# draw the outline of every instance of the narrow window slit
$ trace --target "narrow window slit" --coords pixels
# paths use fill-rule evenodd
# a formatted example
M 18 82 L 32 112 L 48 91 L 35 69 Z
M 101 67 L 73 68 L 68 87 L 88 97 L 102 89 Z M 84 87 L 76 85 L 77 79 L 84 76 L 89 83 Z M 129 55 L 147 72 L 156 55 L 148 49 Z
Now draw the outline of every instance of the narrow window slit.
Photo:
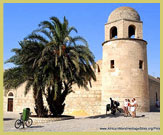
M 139 69 L 143 69 L 143 61 L 141 60 L 139 60 Z
M 115 66 L 114 65 L 114 60 L 111 60 L 110 67 L 112 70 Z

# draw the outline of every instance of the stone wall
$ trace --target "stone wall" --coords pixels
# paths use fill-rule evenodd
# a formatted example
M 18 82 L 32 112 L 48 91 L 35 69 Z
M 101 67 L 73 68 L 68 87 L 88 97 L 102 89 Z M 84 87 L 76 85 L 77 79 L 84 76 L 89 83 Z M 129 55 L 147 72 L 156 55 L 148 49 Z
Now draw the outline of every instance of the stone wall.
M 95 83 L 95 81 L 91 81 L 92 86 L 91 88 L 88 83 L 88 86 L 89 90 L 85 90 L 84 88 L 80 88 L 76 85 L 73 85 L 74 94 L 73 92 L 69 94 L 66 98 L 65 102 L 66 104 L 64 114 L 67 115 L 84 116 L 95 115 L 100 114 L 101 100 L 101 71 L 99 71 L 103 68 L 101 66 L 102 61 L 100 60 L 97 62 L 98 66 L 96 70 L 96 77 L 97 79 Z M 8 94 L 11 92 L 12 92 L 14 96 L 10 98 L 13 98 L 13 112 L 16 113 L 20 113 L 25 108 L 30 108 L 33 113 L 35 113 L 34 108 L 34 104 L 32 88 L 26 96 L 24 94 L 25 87 L 25 83 L 18 88 L 13 90 L 6 91 L 4 93 L 4 97 L 3 108 L 4 112 L 7 112 L 8 98 L 9 98 Z M 45 105 L 47 105 L 47 104 L 44 98 Z
M 65 110 L 64 114 L 66 115 L 81 116 L 89 116 L 102 114 L 101 113 L 101 69 L 100 67 L 100 72 L 96 71 L 97 76 L 97 80 L 96 82 L 92 82 L 92 88 L 89 88 L 89 91 L 86 90 L 82 88 L 78 88 L 76 85 L 72 87 L 74 88 L 75 93 L 70 93 L 67 97 L 65 102 L 66 102 Z M 4 93 L 3 102 L 3 107 L 4 113 L 7 112 L 7 103 L 8 97 L 7 95 L 11 92 L 14 94 L 13 99 L 14 103 L 13 104 L 13 111 L 14 113 L 18 113 L 22 112 L 23 108 L 30 107 L 32 112 L 34 112 L 34 103 L 32 91 L 31 89 L 27 96 L 24 96 L 24 94 L 25 84 L 21 85 L 18 89 L 6 91 L 6 93 Z M 155 107 L 156 99 L 156 91 L 159 100 L 160 102 L 160 81 L 157 79 L 151 76 L 149 76 L 149 84 L 150 104 L 150 111 L 156 111 L 157 108 Z M 125 97 L 125 96 L 116 100 L 121 101 L 121 105 L 123 105 L 123 100 Z M 107 100 L 106 105 L 109 101 L 109 97 L 108 95 Z M 120 92 L 119 90 L 119 94 L 122 95 L 123 92 Z M 112 94 L 111 97 L 113 96 Z
M 149 86 L 150 100 L 150 111 L 156 111 L 159 109 L 157 108 L 156 107 L 156 92 L 157 94 L 158 101 L 160 101 L 160 80 L 156 78 L 149 75 Z
M 13 98 L 13 111 L 14 113 L 18 113 L 22 112 L 24 108 L 30 108 L 32 113 L 35 114 L 34 107 L 35 106 L 34 103 L 33 95 L 33 91 L 32 86 L 27 95 L 24 95 L 25 87 L 26 83 L 23 84 L 19 87 L 17 89 L 7 90 L 5 91 L 4 89 L 3 105 L 3 111 L 6 112 L 7 112 L 8 102 L 8 98 Z M 45 105 L 47 105 L 47 103 L 44 97 L 43 96 L 44 104 Z M 9 96 L 10 91 L 11 92 L 13 93 L 13 96 L 11 96 L 13 97 Z
M 91 81 L 92 85 L 92 87 L 89 86 L 89 84 L 88 84 L 89 90 L 85 90 L 84 88 L 78 88 L 78 86 L 76 85 L 73 86 L 74 93 L 71 93 L 67 96 L 66 101 L 65 111 L 64 114 L 66 114 L 78 116 L 85 116 L 96 115 L 101 113 L 100 106 L 101 108 L 101 85 L 102 87 L 101 80 L 101 62 L 103 61 L 98 61 L 99 66 L 96 71 L 96 81 Z
M 121 105 L 121 107 L 123 106 L 123 102 L 125 98 L 129 99 L 136 98 L 138 103 L 139 103 L 139 107 L 138 110 L 141 111 L 149 111 L 149 98 L 148 79 L 147 58 L 146 46 L 146 42 L 141 40 L 131 39 L 124 39 L 122 40 L 116 39 L 105 43 L 103 46 L 103 57 L 102 68 L 103 66 L 102 75 L 102 113 L 106 112 L 105 111 L 105 106 L 107 103 L 109 98 L 111 97 L 116 100 L 120 101 Z M 141 70 L 139 67 L 139 60 L 143 60 L 143 67 Z M 111 68 L 111 60 L 114 60 L 114 68 Z
M 7 106 L 8 104 L 7 101 L 8 103 L 8 98 L 13 98 L 13 112 L 18 113 L 23 112 L 21 111 L 25 108 L 31 108 L 31 111 L 34 112 L 34 102 L 33 98 L 32 87 L 31 89 L 27 95 L 25 97 L 24 93 L 25 87 L 25 83 L 23 84 L 19 87 L 16 89 L 11 90 L 9 91 L 7 91 L 3 94 L 5 94 L 4 99 L 4 105 L 3 103 L 4 112 L 8 111 L 7 110 Z M 13 94 L 13 97 L 9 97 L 8 95 L 11 91 Z

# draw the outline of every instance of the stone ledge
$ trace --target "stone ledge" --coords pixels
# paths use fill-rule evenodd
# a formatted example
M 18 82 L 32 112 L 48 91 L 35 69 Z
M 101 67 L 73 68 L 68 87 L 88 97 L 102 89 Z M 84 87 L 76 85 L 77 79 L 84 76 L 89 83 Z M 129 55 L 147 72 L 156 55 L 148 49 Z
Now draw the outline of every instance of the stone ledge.
M 102 44 L 102 46 L 106 43 L 112 41 L 124 40 L 133 41 L 143 41 L 147 46 L 147 41 L 146 41 L 142 39 L 136 38 L 115 38 L 117 39 L 112 39 L 104 41 Z
M 72 116 L 64 116 L 66 117 L 63 116 L 61 117 L 57 117 L 51 118 L 53 117 L 42 118 L 34 117 L 30 117 L 33 121 L 33 125 L 39 124 L 52 122 L 64 120 L 74 119 L 76 117 Z

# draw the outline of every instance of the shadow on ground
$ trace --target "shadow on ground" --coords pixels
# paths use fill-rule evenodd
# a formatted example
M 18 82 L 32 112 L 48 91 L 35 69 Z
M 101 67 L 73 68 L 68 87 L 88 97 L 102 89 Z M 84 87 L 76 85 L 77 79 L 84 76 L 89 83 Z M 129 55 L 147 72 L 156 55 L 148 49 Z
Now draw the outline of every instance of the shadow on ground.
M 144 116 L 146 115 L 142 115 L 140 116 L 136 116 L 136 118 L 146 117 Z
M 3 121 L 5 121 L 16 120 L 14 118 L 3 118 Z
M 160 108 L 154 107 L 150 109 L 150 112 L 160 112 Z
M 105 118 L 111 118 L 124 117 L 124 113 L 116 113 L 115 115 L 111 114 L 106 114 L 93 116 L 85 117 L 86 118 L 92 119 Z M 145 117 L 145 115 L 137 115 L 136 118 L 140 118 Z M 132 116 L 127 116 L 130 117 Z
M 43 128 L 45 126 L 32 126 L 30 127 L 26 128 L 28 127 L 22 128 L 24 127 L 18 129 L 21 130 L 27 130 L 29 128 Z
M 41 128 L 45 126 L 43 126 L 32 126 L 29 128 Z
M 106 114 L 93 116 L 87 117 L 86 118 L 94 119 L 99 118 L 108 118 L 108 117 L 112 118 L 121 117 L 125 115 L 122 113 L 116 113 L 115 115 L 111 114 Z

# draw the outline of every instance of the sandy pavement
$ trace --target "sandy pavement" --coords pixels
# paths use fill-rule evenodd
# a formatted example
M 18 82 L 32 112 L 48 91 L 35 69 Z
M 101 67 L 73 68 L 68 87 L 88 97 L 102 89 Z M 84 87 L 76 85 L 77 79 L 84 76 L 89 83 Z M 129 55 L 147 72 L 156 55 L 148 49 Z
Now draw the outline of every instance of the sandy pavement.
M 15 129 L 14 124 L 15 120 L 20 117 L 18 116 L 20 115 L 9 113 L 11 114 L 4 114 L 4 131 L 7 132 L 115 132 L 122 131 L 124 132 L 129 131 L 133 132 L 142 131 L 148 132 L 153 131 L 159 132 L 160 130 L 160 113 L 158 112 L 148 112 L 144 113 L 137 113 L 137 118 L 128 117 L 124 117 L 123 114 L 118 114 L 114 116 L 110 114 L 106 115 L 102 115 L 89 117 L 78 117 L 74 119 L 68 120 L 59 121 L 41 124 L 35 125 L 33 125 L 29 128 L 25 128 Z

